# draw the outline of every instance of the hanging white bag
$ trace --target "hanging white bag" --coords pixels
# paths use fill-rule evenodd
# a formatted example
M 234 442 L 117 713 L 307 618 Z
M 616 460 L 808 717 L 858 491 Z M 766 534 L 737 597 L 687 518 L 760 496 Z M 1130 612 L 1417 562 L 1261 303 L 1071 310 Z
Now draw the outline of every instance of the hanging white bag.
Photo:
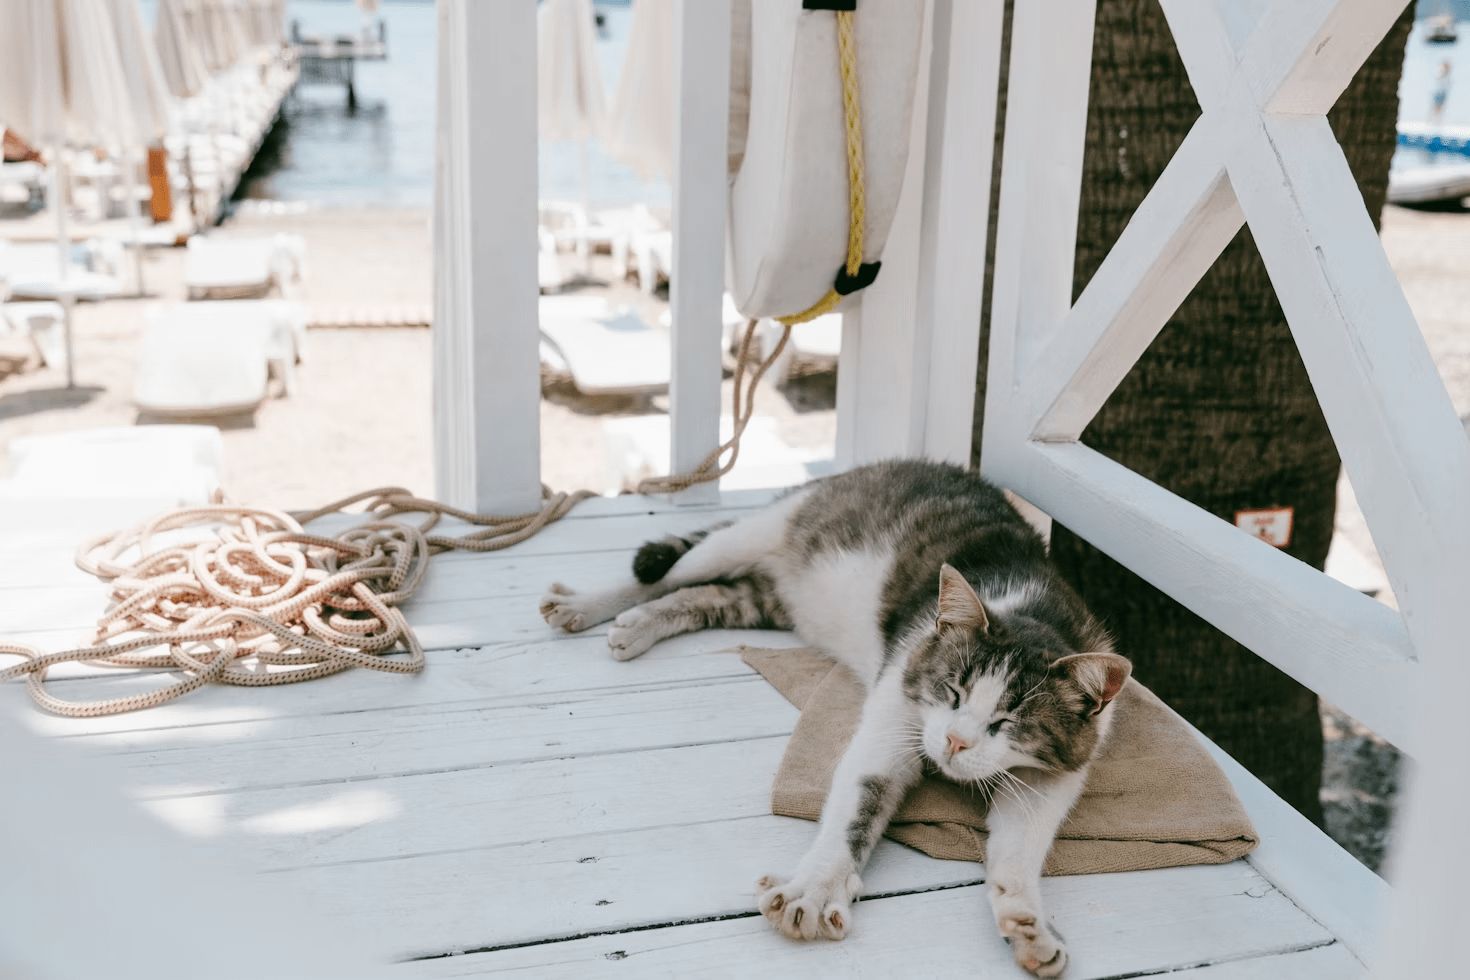
M 787 316 L 809 310 L 828 293 L 847 258 L 851 209 L 847 140 L 836 9 L 842 0 L 806 0 L 825 9 L 807 9 L 797 0 L 735 0 L 731 97 L 728 283 L 736 307 L 746 317 Z M 862 260 L 866 267 L 879 261 L 897 205 L 907 160 L 910 127 L 922 40 L 924 5 L 920 0 L 858 0 L 853 20 L 862 135 L 861 148 L 866 176 Z

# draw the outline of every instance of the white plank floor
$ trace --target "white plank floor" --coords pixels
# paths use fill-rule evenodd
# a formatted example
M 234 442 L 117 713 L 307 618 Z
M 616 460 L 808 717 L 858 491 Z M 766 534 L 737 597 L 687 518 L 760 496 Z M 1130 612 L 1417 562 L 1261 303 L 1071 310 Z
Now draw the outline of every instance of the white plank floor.
M 406 980 L 515 973 L 525 976 L 922 976 L 1022 976 L 990 926 L 981 866 L 937 861 L 890 842 L 882 843 L 865 878 L 869 892 L 844 943 L 796 944 L 776 935 L 753 910 L 752 883 L 761 873 L 790 870 L 813 835 L 813 825 L 768 814 L 770 784 L 797 712 L 729 649 L 739 644 L 792 645 L 789 634 L 713 632 L 678 638 L 625 665 L 606 656 L 604 628 L 577 637 L 551 632 L 536 614 L 537 596 L 552 579 L 591 588 L 623 576 L 636 545 L 667 530 L 696 528 L 760 503 L 763 494 L 730 495 L 721 506 L 677 509 L 640 499 L 591 502 L 529 542 L 503 553 L 441 555 L 407 613 L 429 649 L 427 670 L 412 677 L 358 671 L 297 686 L 269 689 L 212 688 L 151 711 L 91 720 L 58 719 L 34 709 L 18 683 L 0 690 L 0 708 L 38 731 L 104 756 L 144 807 L 184 834 L 217 842 L 354 931 Z M 1074 979 L 1176 974 L 1196 980 L 1362 976 L 1362 938 L 1301 907 L 1301 892 L 1271 877 L 1294 843 L 1270 835 L 1258 856 L 1231 865 L 1045 880 L 1053 922 L 1071 943 Z M 100 611 L 101 588 L 70 565 L 74 544 L 94 527 L 61 526 L 12 531 L 0 539 L 0 637 L 24 637 L 54 650 L 81 637 Z M 58 670 L 57 693 L 74 698 L 110 696 L 151 682 L 91 668 Z

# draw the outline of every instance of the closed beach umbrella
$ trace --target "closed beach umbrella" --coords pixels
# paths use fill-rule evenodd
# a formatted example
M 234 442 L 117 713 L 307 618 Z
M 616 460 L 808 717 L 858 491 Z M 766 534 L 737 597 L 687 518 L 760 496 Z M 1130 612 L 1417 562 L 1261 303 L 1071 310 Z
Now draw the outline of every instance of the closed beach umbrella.
M 603 135 L 603 145 L 609 154 L 635 171 L 641 179 L 648 180 L 659 174 L 672 178 L 674 97 L 674 0 L 634 0 L 631 23 L 624 62 Z
M 125 93 L 135 128 L 133 146 L 143 146 L 161 139 L 169 132 L 172 103 L 169 88 L 153 41 L 148 35 L 137 0 L 104 0 L 112 17 L 119 58 L 126 84 Z
M 580 224 L 585 231 L 585 213 L 589 204 L 587 142 L 600 136 L 605 119 L 605 103 L 595 48 L 595 23 L 591 0 L 544 0 L 539 11 L 537 56 L 538 106 L 538 134 L 542 140 L 578 142 L 579 148 L 579 187 L 584 219 Z M 584 259 L 590 264 L 590 248 L 584 235 L 578 243 Z
M 546 0 L 541 5 L 538 27 L 538 127 L 540 138 L 549 140 L 584 141 L 599 137 L 605 116 L 605 101 L 595 49 L 595 23 L 591 0 Z
M 102 146 L 115 149 L 137 145 L 139 129 L 127 97 L 128 85 L 107 0 L 0 0 L 0 83 L 0 121 L 22 133 L 31 142 L 47 148 Z M 74 385 L 70 319 L 71 294 L 66 290 L 70 258 L 66 222 L 64 161 L 59 154 L 51 153 L 54 182 L 53 206 L 57 217 L 60 283 L 58 293 L 68 313 L 65 319 L 68 385 Z
M 120 60 L 112 19 L 106 0 L 0 0 L 0 80 L 0 118 L 34 144 L 47 147 L 98 145 L 113 148 L 133 144 L 136 130 L 127 96 L 127 80 Z
M 195 35 L 187 7 L 192 1 L 197 7 L 197 0 L 159 0 L 157 10 L 154 34 L 155 47 L 164 77 L 171 92 L 179 98 L 188 98 L 200 93 L 208 78 L 208 69 L 205 63 L 199 40 Z

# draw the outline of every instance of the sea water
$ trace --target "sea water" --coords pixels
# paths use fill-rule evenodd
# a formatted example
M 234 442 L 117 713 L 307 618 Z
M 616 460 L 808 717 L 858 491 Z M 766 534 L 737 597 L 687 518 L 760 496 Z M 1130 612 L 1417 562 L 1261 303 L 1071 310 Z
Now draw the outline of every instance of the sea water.
M 378 10 L 386 28 L 388 60 L 358 62 L 355 67 L 355 105 L 350 105 L 344 85 L 300 83 L 282 106 L 277 124 L 242 183 L 237 196 L 331 207 L 432 207 L 434 174 L 437 18 L 433 0 L 386 0 Z M 595 207 L 643 202 L 657 208 L 667 208 L 671 194 L 666 180 L 641 181 L 629 168 L 610 158 L 594 140 L 588 147 L 588 202 Z M 287 34 L 293 21 L 304 35 L 356 34 L 363 18 L 355 4 L 341 0 L 291 0 L 287 6 Z M 543 142 L 538 146 L 540 197 L 548 199 L 581 199 L 579 149 L 576 144 Z M 597 5 L 605 23 L 596 45 L 606 100 L 610 107 L 622 64 L 632 12 L 626 4 Z

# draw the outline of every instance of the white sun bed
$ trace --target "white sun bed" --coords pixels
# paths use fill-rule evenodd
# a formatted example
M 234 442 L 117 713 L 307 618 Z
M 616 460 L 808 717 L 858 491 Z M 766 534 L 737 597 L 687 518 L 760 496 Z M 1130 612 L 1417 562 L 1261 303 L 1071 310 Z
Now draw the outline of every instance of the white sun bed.
M 65 311 L 60 303 L 53 301 L 32 301 L 28 302 L 9 302 L 0 304 L 0 330 L 27 336 L 45 366 L 55 368 L 64 368 L 66 364 L 65 321 Z
M 670 380 L 671 350 L 668 333 L 650 327 L 633 308 L 611 308 L 604 299 L 574 296 L 547 296 L 540 299 L 540 320 L 544 360 L 556 367 L 564 363 L 578 389 L 585 394 L 637 394 L 666 391 Z
M 208 504 L 224 480 L 224 449 L 218 429 L 209 425 L 151 425 L 90 429 L 15 438 L 7 448 L 10 477 L 0 481 L 0 528 L 22 529 L 74 521 L 76 512 L 102 510 L 112 519 L 127 523 L 166 508 Z
M 190 299 L 201 299 L 211 296 L 222 298 L 268 294 L 273 288 L 283 296 L 291 295 L 296 284 L 304 277 L 305 241 L 296 235 L 279 234 L 271 237 L 219 238 L 196 235 L 188 240 L 184 271 L 184 282 Z
M 58 245 L 49 242 L 17 243 L 0 240 L 0 280 L 4 280 L 11 296 L 18 299 L 54 300 L 69 292 L 78 299 L 97 301 L 118 296 L 123 292 L 121 282 L 114 276 L 94 269 L 76 260 L 76 249 L 72 249 L 72 262 L 67 266 L 65 282 L 61 278 L 61 269 Z M 91 257 L 95 250 L 83 249 L 81 254 Z
M 177 325 L 181 330 L 201 326 L 208 329 L 231 330 L 251 337 L 260 347 L 272 378 L 280 382 L 286 394 L 293 393 L 295 384 L 295 366 L 303 360 L 307 345 L 307 312 L 303 305 L 292 300 L 237 300 L 203 301 L 181 304 L 150 304 L 144 312 L 148 324 Z
M 148 311 L 139 351 L 134 400 L 141 411 L 160 418 L 206 418 L 252 414 L 267 397 L 269 366 L 273 353 L 280 357 L 267 321 L 245 329 L 231 319 L 214 317 L 192 320 L 155 306 Z
M 752 417 L 742 435 L 739 456 L 734 467 L 721 481 L 722 490 L 750 489 L 793 486 L 833 472 L 830 453 L 790 446 L 780 436 L 775 419 L 768 416 Z M 648 477 L 668 475 L 670 430 L 668 415 L 614 417 L 603 422 L 603 429 L 610 470 L 618 490 L 634 490 L 640 481 Z M 720 422 L 720 440 L 729 440 L 733 427 L 731 416 L 722 416 Z

